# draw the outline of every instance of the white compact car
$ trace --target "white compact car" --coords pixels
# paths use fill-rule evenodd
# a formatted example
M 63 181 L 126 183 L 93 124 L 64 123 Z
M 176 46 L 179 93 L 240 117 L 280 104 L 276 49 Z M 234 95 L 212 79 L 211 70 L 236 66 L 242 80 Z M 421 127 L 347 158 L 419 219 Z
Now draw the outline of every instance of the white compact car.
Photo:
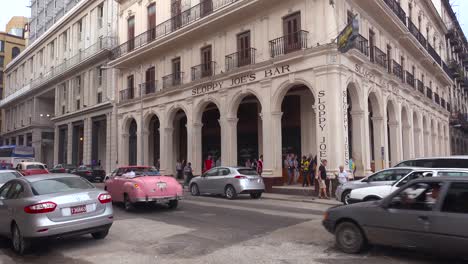
M 380 200 L 384 198 L 408 182 L 415 179 L 425 177 L 457 176 L 468 177 L 468 170 L 460 169 L 419 169 L 421 170 L 416 170 L 397 181 L 390 185 L 373 186 L 364 188 L 356 189 L 352 190 L 349 197 L 348 203 L 353 203 L 369 201 Z

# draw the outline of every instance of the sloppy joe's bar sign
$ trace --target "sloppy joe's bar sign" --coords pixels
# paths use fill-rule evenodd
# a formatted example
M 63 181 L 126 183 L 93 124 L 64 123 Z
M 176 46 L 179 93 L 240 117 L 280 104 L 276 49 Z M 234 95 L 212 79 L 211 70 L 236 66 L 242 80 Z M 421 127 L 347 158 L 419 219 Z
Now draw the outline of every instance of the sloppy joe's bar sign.
M 261 72 L 245 74 L 246 75 L 240 75 L 227 80 L 217 81 L 212 82 L 201 85 L 193 88 L 192 91 L 192 96 L 202 95 L 203 94 L 224 88 L 227 88 L 247 83 L 252 82 L 258 79 L 263 78 L 267 78 L 276 76 L 291 72 L 290 71 L 290 64 L 281 66 L 265 70 Z

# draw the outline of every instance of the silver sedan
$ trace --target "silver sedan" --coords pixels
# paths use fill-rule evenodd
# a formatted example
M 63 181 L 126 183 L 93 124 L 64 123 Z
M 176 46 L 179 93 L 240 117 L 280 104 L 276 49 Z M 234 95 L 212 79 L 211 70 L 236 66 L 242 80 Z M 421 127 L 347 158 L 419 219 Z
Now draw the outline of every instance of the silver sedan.
M 19 254 L 24 254 L 35 239 L 44 238 L 54 238 L 86 234 L 90 234 L 96 239 L 102 239 L 106 237 L 113 222 L 113 213 L 111 196 L 107 192 L 98 189 L 81 177 L 69 174 L 48 174 L 31 176 L 10 180 L 0 188 L 0 235 L 11 238 L 14 251 Z
M 191 194 L 194 196 L 204 193 L 209 194 L 220 194 L 225 195 L 226 198 L 231 199 L 237 198 L 238 194 L 250 194 L 251 198 L 256 199 L 260 198 L 265 189 L 265 186 L 262 178 L 258 175 L 256 171 L 250 168 L 238 167 L 215 167 L 200 176 L 193 178 L 190 182 L 189 186 Z

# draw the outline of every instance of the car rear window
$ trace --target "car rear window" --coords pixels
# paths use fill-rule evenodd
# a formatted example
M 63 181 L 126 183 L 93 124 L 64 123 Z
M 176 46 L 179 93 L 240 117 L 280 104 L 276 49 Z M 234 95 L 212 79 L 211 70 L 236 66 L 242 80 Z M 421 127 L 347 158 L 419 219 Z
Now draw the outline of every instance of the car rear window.
M 0 183 L 5 183 L 10 180 L 13 179 L 21 177 L 21 175 L 19 173 L 15 172 L 2 172 L 4 173 L 0 173 Z
M 257 176 L 258 174 L 255 170 L 251 169 L 238 169 L 238 172 L 243 175 L 253 176 Z
M 57 193 L 65 192 L 75 190 L 81 190 L 92 189 L 95 187 L 87 181 L 79 177 L 65 177 L 63 178 L 46 179 L 34 182 L 31 184 L 32 190 L 35 195 L 43 195 Z
M 45 168 L 43 165 L 35 164 L 31 165 L 27 165 L 26 168 L 26 169 L 31 170 L 35 169 L 44 170 Z

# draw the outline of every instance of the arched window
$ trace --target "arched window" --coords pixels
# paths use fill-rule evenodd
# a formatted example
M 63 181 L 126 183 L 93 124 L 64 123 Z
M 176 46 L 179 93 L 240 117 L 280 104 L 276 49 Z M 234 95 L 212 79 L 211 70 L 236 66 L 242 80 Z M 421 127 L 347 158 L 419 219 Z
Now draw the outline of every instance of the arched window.
M 21 50 L 17 47 L 13 47 L 12 50 L 12 58 L 14 58 L 19 55 L 20 51 Z

